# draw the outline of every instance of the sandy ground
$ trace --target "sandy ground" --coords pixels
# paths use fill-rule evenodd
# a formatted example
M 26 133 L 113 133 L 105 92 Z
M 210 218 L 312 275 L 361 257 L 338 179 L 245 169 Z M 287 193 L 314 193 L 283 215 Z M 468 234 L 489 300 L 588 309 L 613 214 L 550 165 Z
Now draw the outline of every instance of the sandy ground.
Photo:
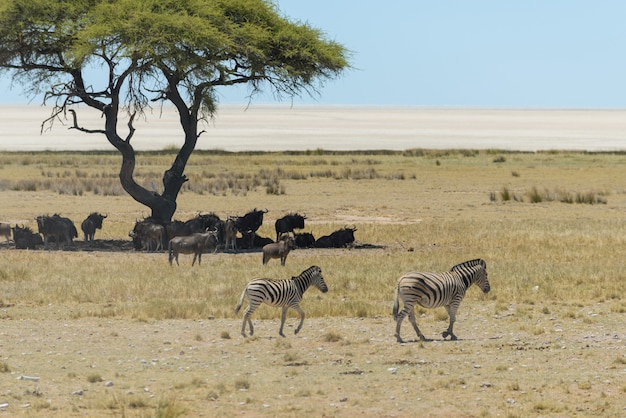
M 256 105 L 251 107 L 230 105 L 221 107 L 213 121 L 203 127 L 206 131 L 200 138 L 197 149 L 220 149 L 229 151 L 331 150 L 353 150 L 376 149 L 404 150 L 413 148 L 442 149 L 450 148 L 499 149 L 529 151 L 557 149 L 599 151 L 626 150 L 626 110 L 528 110 L 494 109 L 449 109 L 300 106 L 291 108 L 285 105 L 264 106 Z M 70 120 L 58 119 L 52 130 L 41 131 L 43 121 L 50 116 L 51 108 L 33 105 L 13 106 L 0 106 L 0 151 L 61 150 L 113 150 L 101 134 L 86 134 L 69 128 Z M 132 141 L 137 150 L 157 150 L 181 144 L 181 133 L 176 114 L 172 109 L 155 109 L 151 114 L 135 123 L 136 131 Z M 79 109 L 79 124 L 88 129 L 103 129 L 103 119 L 91 109 Z M 120 123 L 120 134 L 126 135 L 126 121 Z
M 0 351 L 9 369 L 0 376 L 0 415 L 55 416 L 149 416 L 158 400 L 176 399 L 185 416 L 269 416 L 404 417 L 419 415 L 440 417 L 513 416 L 617 416 L 626 410 L 623 397 L 624 367 L 619 355 L 624 346 L 623 316 L 609 314 L 609 306 L 603 303 L 580 309 L 580 318 L 570 318 L 557 307 L 549 315 L 536 312 L 531 320 L 513 306 L 497 315 L 492 302 L 465 303 L 457 325 L 458 342 L 442 341 L 439 334 L 447 323 L 433 320 L 432 312 L 419 318 L 421 328 L 433 341 L 419 344 L 408 322 L 402 325 L 406 344 L 398 344 L 393 337 L 394 324 L 391 318 L 309 318 L 298 336 L 292 335 L 296 319 L 287 321 L 285 339 L 277 337 L 278 320 L 255 320 L 257 336 L 245 339 L 238 334 L 242 318 L 223 320 L 172 320 L 149 322 L 110 318 L 85 318 L 69 321 L 63 307 L 1 307 Z M 242 389 L 237 386 L 242 379 L 247 385 Z M 328 340 L 329 333 L 338 339 Z

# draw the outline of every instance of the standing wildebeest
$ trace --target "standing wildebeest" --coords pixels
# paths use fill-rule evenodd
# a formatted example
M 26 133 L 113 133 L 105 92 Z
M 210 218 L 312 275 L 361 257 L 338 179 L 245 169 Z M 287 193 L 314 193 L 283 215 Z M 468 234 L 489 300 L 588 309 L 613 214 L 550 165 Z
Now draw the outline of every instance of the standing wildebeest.
M 299 305 L 305 291 L 312 285 L 318 288 L 321 292 L 326 293 L 328 289 L 319 266 L 311 266 L 299 275 L 288 280 L 277 280 L 257 278 L 248 283 L 242 293 L 238 304 L 235 309 L 235 314 L 237 314 L 242 306 L 245 297 L 248 297 L 249 305 L 244 314 L 242 330 L 242 335 L 246 337 L 245 329 L 248 322 L 251 336 L 254 332 L 253 324 L 250 318 L 254 311 L 264 302 L 271 306 L 277 306 L 282 307 L 281 323 L 279 331 L 279 335 L 285 337 L 283 330 L 288 308 L 292 308 L 300 314 L 301 320 L 294 332 L 296 335 L 301 329 L 306 315 Z
M 231 216 L 225 221 L 224 228 L 224 246 L 225 250 L 231 249 L 232 251 L 237 249 L 236 241 L 237 237 L 237 230 L 235 225 L 235 221 Z
M 160 224 L 150 218 L 148 218 L 142 221 L 137 221 L 133 230 L 128 235 L 133 238 L 134 246 L 136 250 L 141 250 L 152 251 L 154 246 L 154 251 L 158 251 L 163 249 L 163 239 L 165 235 L 165 228 Z
M 284 233 L 294 233 L 294 229 L 303 229 L 306 216 L 303 216 L 296 213 L 291 213 L 281 218 L 276 220 L 275 225 L 276 237 L 276 241 L 278 241 L 280 236 Z
M 315 243 L 315 247 L 320 248 L 341 248 L 353 243 L 355 239 L 354 236 L 354 232 L 358 229 L 345 227 L 345 228 L 335 231 L 329 235 L 318 238 Z
M 276 259 L 280 258 L 282 267 L 283 265 L 284 267 L 287 256 L 291 250 L 295 249 L 296 247 L 294 238 L 288 235 L 283 235 L 279 241 L 263 246 L 262 250 L 263 256 L 263 265 L 267 264 L 270 259 L 276 258 Z
M 59 247 L 61 239 L 65 239 L 68 246 L 72 244 L 74 238 L 78 237 L 77 231 L 72 221 L 68 218 L 56 214 L 52 216 L 39 216 L 36 218 L 39 232 L 43 235 L 44 243 L 44 248 L 47 249 L 50 238 L 54 237 L 57 244 L 57 250 Z
M 7 244 L 9 241 L 10 243 L 11 232 L 11 228 L 9 223 L 1 222 L 0 223 L 0 236 L 5 236 Z
M 179 266 L 178 257 L 180 253 L 185 254 L 195 254 L 191 265 L 193 266 L 197 258 L 200 266 L 202 252 L 206 249 L 212 249 L 215 251 L 219 242 L 218 233 L 217 228 L 203 233 L 195 233 L 188 236 L 179 236 L 172 238 L 169 242 L 169 262 L 171 265 L 174 258 Z
M 87 218 L 81 223 L 81 228 L 84 234 L 84 241 L 89 242 L 92 246 L 94 239 L 96 229 L 102 229 L 102 224 L 103 220 L 108 216 L 96 212 L 92 212 L 94 213 L 89 214 Z
M 267 210 L 256 210 L 256 208 L 250 212 L 241 217 L 235 217 L 235 226 L 238 231 L 244 236 L 249 236 L 249 248 L 254 247 L 254 241 L 256 232 L 262 224 L 263 220 L 263 215 L 269 211 Z
M 456 319 L 456 312 L 467 290 L 472 284 L 476 283 L 484 293 L 488 293 L 490 289 L 485 261 L 481 259 L 475 259 L 453 266 L 450 272 L 436 273 L 410 272 L 402 276 L 398 281 L 393 309 L 393 316 L 396 321 L 396 328 L 395 335 L 399 343 L 403 342 L 400 336 L 400 328 L 404 317 L 408 315 L 411 323 L 420 340 L 427 340 L 417 326 L 414 309 L 416 303 L 426 308 L 432 308 L 444 306 L 449 316 L 449 325 L 447 330 L 442 333 L 444 339 L 449 335 L 453 341 L 457 339 L 453 332 L 453 326 Z M 403 300 L 404 306 L 401 312 L 399 312 L 399 299 Z
M 30 228 L 22 226 L 22 227 L 16 225 L 14 228 L 12 228 L 15 245 L 16 249 L 35 249 L 39 245 L 43 245 L 44 243 L 42 238 L 40 234 L 33 232 Z

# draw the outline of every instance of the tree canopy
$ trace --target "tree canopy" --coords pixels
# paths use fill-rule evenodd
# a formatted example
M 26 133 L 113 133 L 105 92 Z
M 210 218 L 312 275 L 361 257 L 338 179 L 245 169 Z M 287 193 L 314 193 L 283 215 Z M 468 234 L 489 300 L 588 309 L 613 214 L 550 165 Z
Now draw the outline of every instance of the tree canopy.
M 52 104 L 52 113 L 47 122 L 51 124 L 63 113 L 72 112 L 74 128 L 92 134 L 103 134 L 122 155 L 120 178 L 122 186 L 135 200 L 150 207 L 155 218 L 169 222 L 176 209 L 176 198 L 187 178 L 183 172 L 200 136 L 198 122 L 212 116 L 218 105 L 217 88 L 248 84 L 252 96 L 267 87 L 278 97 L 291 97 L 304 94 L 317 95 L 325 81 L 339 77 L 349 66 L 349 53 L 342 44 L 326 38 L 324 32 L 306 23 L 292 21 L 282 15 L 275 4 L 268 0 L 4 0 L 0 5 L 0 71 L 11 74 L 15 83 L 21 84 L 29 95 L 43 95 L 44 104 Z M 151 107 L 152 103 L 172 103 L 179 113 L 184 142 L 171 167 L 163 175 L 164 192 L 159 196 L 134 182 L 135 152 L 131 145 L 134 118 Z M 103 113 L 105 126 L 95 129 L 81 126 L 77 105 L 82 103 Z M 129 129 L 122 135 L 118 129 L 119 121 L 125 121 Z

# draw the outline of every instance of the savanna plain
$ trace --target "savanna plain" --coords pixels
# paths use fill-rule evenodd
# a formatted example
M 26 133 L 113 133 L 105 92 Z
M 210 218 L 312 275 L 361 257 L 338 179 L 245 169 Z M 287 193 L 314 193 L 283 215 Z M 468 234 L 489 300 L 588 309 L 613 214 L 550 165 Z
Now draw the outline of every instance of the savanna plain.
M 190 179 L 179 196 L 176 219 L 186 220 L 200 213 L 213 212 L 223 219 L 257 208 L 267 209 L 259 235 L 274 238 L 274 221 L 291 211 L 307 214 L 305 231 L 320 237 L 345 226 L 356 227 L 354 247 L 338 249 L 298 249 L 290 253 L 283 268 L 276 259 L 262 266 L 260 251 L 221 251 L 203 256 L 202 265 L 191 266 L 191 256 L 181 255 L 181 266 L 170 266 L 166 253 L 134 251 L 128 235 L 136 220 L 150 214 L 121 190 L 116 177 L 121 158 L 113 152 L 0 153 L 0 220 L 36 229 L 35 216 L 56 213 L 72 218 L 77 226 L 90 212 L 99 211 L 108 215 L 92 249 L 77 240 L 73 247 L 57 250 L 18 250 L 6 242 L 0 249 L 0 416 L 123 416 L 127 417 L 232 416 L 439 416 L 443 417 L 622 416 L 626 413 L 626 222 L 626 155 L 622 153 L 549 152 L 523 153 L 492 150 L 413 150 L 401 152 L 340 152 L 256 153 L 196 152 L 186 170 Z M 417 310 L 418 325 L 430 341 L 419 341 L 407 320 L 402 326 L 403 345 L 396 342 L 391 312 L 397 278 L 408 271 L 443 271 L 473 257 L 485 259 L 492 291 L 486 295 L 471 287 L 462 303 L 455 326 L 458 341 L 444 341 L 440 334 L 448 326 L 445 309 Z M 307 290 L 301 305 L 307 315 L 301 333 L 293 335 L 298 318 L 290 311 L 284 338 L 278 336 L 280 310 L 263 305 L 254 315 L 255 336 L 241 337 L 242 317 L 232 312 L 246 283 L 254 277 L 291 278 L 313 264 L 321 267 L 330 291 Z M 136 181 L 158 192 L 162 172 L 172 163 L 173 151 L 138 153 Z

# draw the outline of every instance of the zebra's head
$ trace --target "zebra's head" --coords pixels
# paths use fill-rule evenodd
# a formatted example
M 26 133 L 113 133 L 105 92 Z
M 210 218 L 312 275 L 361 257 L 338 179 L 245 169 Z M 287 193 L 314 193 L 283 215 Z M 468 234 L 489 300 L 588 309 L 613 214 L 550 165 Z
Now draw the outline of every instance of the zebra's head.
M 325 293 L 329 290 L 326 284 L 320 267 L 316 266 L 312 266 L 306 271 L 310 274 L 311 280 L 311 284 L 318 288 L 322 293 Z
M 490 285 L 488 280 L 488 276 L 486 262 L 482 259 L 474 259 L 456 265 L 451 268 L 451 271 L 473 271 L 472 278 L 472 282 L 479 286 L 482 291 L 486 294 L 490 291 Z
M 474 277 L 474 281 L 486 295 L 490 290 L 490 285 L 488 279 L 488 274 L 486 268 L 487 267 L 483 267 L 479 268 L 475 276 Z

